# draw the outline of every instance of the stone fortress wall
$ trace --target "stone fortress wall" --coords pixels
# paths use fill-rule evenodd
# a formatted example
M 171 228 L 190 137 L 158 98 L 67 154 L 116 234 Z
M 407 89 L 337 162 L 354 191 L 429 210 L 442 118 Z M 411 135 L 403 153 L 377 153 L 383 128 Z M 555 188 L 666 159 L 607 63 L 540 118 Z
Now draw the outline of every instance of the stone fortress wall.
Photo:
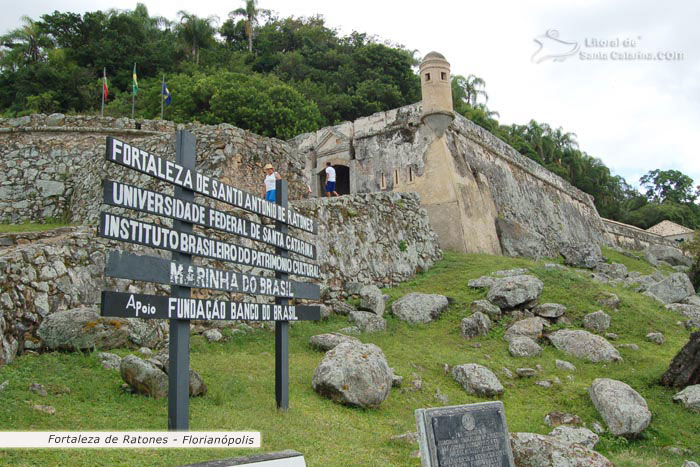
M 460 251 L 533 256 L 556 256 L 563 244 L 588 242 L 607 243 L 606 227 L 597 212 L 591 197 L 521 154 L 505 143 L 458 114 L 446 130 L 444 138 L 437 138 L 430 128 L 421 122 L 422 106 L 418 103 L 299 136 L 289 141 L 294 158 L 306 158 L 306 170 L 312 174 L 313 190 L 319 192 L 326 162 L 348 168 L 349 192 L 356 193 L 383 191 L 417 191 L 421 196 L 421 202 L 428 211 L 433 226 L 441 237 L 441 246 Z M 458 222 L 459 213 L 464 217 Z
M 12 119 L 0 119 L 0 205 L 0 222 L 18 223 L 32 221 L 40 222 L 53 218 L 83 223 L 96 221 L 101 201 L 101 180 L 105 178 L 119 179 L 153 189 L 159 187 L 157 181 L 105 161 L 105 137 L 110 135 L 132 143 L 164 157 L 175 158 L 175 129 L 186 129 L 193 132 L 197 140 L 197 169 L 252 193 L 261 195 L 262 166 L 270 161 L 289 182 L 290 198 L 300 198 L 305 191 L 304 162 L 290 157 L 287 143 L 276 139 L 263 137 L 226 124 L 207 126 L 198 124 L 176 125 L 170 122 L 144 120 L 140 122 L 141 129 L 137 131 L 135 120 L 53 114 L 48 116 L 40 114 Z M 160 188 L 173 190 L 162 183 Z
M 632 234 L 633 229 L 605 222 L 597 213 L 593 198 L 526 157 L 487 131 L 453 111 L 450 81 L 450 65 L 443 55 L 432 51 L 422 60 L 419 70 L 423 100 L 419 103 L 383 112 L 299 136 L 289 141 L 293 158 L 306 160 L 305 169 L 316 193 L 321 194 L 326 164 L 333 164 L 338 176 L 337 188 L 340 193 L 360 193 L 382 191 L 417 192 L 443 248 L 463 252 L 476 252 L 538 258 L 558 256 L 562 249 L 583 244 L 610 244 L 616 246 L 643 247 L 656 239 Z
M 640 228 L 608 219 L 602 218 L 604 225 L 605 225 L 609 244 L 622 248 L 636 250 L 642 250 L 647 248 L 652 245 L 665 245 L 678 248 L 678 244 L 672 240 L 663 237 Z

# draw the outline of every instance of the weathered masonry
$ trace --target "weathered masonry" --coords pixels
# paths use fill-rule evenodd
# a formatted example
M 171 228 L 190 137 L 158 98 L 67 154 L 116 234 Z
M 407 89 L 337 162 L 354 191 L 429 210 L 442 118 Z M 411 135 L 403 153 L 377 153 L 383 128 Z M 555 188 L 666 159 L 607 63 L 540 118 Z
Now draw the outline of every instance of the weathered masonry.
M 314 192 L 320 196 L 323 186 L 324 168 L 328 161 L 335 167 L 341 192 L 358 193 L 381 191 L 417 192 L 443 248 L 465 252 L 535 256 L 556 256 L 563 244 L 587 242 L 603 243 L 607 239 L 605 227 L 595 208 L 592 198 L 524 156 L 485 130 L 452 111 L 449 64 L 442 55 L 433 52 L 427 55 L 420 68 L 423 98 L 421 102 L 299 136 L 289 141 L 294 159 L 304 159 L 306 172 Z

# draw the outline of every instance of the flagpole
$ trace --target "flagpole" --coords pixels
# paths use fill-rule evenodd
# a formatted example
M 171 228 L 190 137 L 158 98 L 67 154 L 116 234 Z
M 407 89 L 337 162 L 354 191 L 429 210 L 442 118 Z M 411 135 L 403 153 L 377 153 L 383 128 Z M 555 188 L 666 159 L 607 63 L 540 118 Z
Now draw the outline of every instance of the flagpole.
M 165 96 L 163 92 L 165 89 L 165 74 L 163 74 L 162 84 L 161 93 L 161 120 L 163 120 L 164 116 L 164 104 Z
M 133 75 L 132 77 L 132 110 L 131 115 L 132 121 L 134 118 L 134 113 L 135 97 L 135 93 L 133 87 Z M 136 63 L 134 63 L 134 71 L 136 67 Z
M 101 91 L 102 96 L 101 113 L 101 117 L 105 116 L 104 115 L 105 94 L 104 90 L 106 79 L 106 68 L 107 67 L 103 68 L 103 87 Z

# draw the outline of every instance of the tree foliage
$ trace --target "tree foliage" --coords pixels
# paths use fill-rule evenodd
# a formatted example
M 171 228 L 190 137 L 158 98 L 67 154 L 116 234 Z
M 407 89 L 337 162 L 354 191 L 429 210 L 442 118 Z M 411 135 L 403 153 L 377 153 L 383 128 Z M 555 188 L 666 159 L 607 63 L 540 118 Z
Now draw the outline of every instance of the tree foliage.
M 649 172 L 640 179 L 640 184 L 647 189 L 646 196 L 650 202 L 665 203 L 663 202 L 682 203 L 692 203 L 696 201 L 700 190 L 700 186 L 694 189 L 692 178 L 676 170 L 661 170 L 657 169 Z
M 105 68 L 110 82 L 110 98 L 106 111 L 111 115 L 130 115 L 130 104 L 126 104 L 133 66 L 136 61 L 141 89 L 136 101 L 137 116 L 159 116 L 160 102 L 156 90 L 154 99 L 149 99 L 146 91 L 149 80 L 159 83 L 164 73 L 174 102 L 166 115 L 179 121 L 214 121 L 211 106 L 223 113 L 219 120 L 235 124 L 251 123 L 250 130 L 281 137 L 292 136 L 287 112 L 281 112 L 267 124 L 251 116 L 242 119 L 242 113 L 229 111 L 217 101 L 217 96 L 228 93 L 242 103 L 243 96 L 231 90 L 229 85 L 216 79 L 223 72 L 237 73 L 235 81 L 253 94 L 249 101 L 278 97 L 290 98 L 289 108 L 303 109 L 298 127 L 307 131 L 415 102 L 420 100 L 420 83 L 412 68 L 416 62 L 412 53 L 398 46 L 382 44 L 364 34 L 355 32 L 345 37 L 327 27 L 322 18 L 279 18 L 249 0 L 216 30 L 216 17 L 203 18 L 181 10 L 176 21 L 150 16 L 146 7 L 139 3 L 134 11 L 110 10 L 80 14 L 56 11 L 36 21 L 26 18 L 25 26 L 2 37 L 0 44 L 0 111 L 7 115 L 19 115 L 35 111 L 96 112 L 101 105 L 100 78 Z M 192 99 L 191 89 L 208 89 L 206 82 L 222 86 L 212 100 L 202 98 Z M 240 75 L 260 80 L 257 86 L 241 80 Z M 272 87 L 260 95 L 261 85 Z
M 320 16 L 305 18 L 281 18 L 259 7 L 256 0 L 243 0 L 243 7 L 233 10 L 217 30 L 217 17 L 203 18 L 181 10 L 174 21 L 150 15 L 145 5 L 139 3 L 134 10 L 93 11 L 82 14 L 55 11 L 36 20 L 23 16 L 21 27 L 0 36 L 0 112 L 10 117 L 35 112 L 97 113 L 101 103 L 101 75 L 106 68 L 111 92 L 105 111 L 110 116 L 125 116 L 131 113 L 131 73 L 136 61 L 140 86 L 135 108 L 137 118 L 157 118 L 160 114 L 162 77 L 164 73 L 173 99 L 164 116 L 178 122 L 229 123 L 265 135 L 283 138 L 420 101 L 420 80 L 414 69 L 418 63 L 413 52 L 356 31 L 344 36 L 327 26 Z M 675 170 L 651 171 L 639 181 L 646 190 L 646 197 L 610 171 L 601 160 L 579 149 L 575 134 L 534 120 L 522 125 L 501 125 L 499 113 L 489 108 L 485 81 L 474 74 L 452 76 L 453 109 L 510 144 L 513 148 L 592 196 L 600 215 L 646 228 L 666 218 L 692 228 L 700 227 L 700 214 L 695 203 L 700 193 L 689 177 Z

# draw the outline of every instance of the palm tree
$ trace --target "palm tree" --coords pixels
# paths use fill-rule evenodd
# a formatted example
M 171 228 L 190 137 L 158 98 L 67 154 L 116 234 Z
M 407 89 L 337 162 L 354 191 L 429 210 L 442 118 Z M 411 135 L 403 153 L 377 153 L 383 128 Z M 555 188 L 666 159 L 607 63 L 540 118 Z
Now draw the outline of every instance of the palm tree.
M 257 9 L 257 0 L 245 0 L 245 8 L 239 8 L 230 12 L 229 16 L 234 22 L 236 17 L 242 16 L 244 19 L 245 30 L 248 41 L 248 49 L 249 53 L 252 53 L 253 38 L 255 26 L 259 25 L 258 15 L 264 13 L 269 13 L 269 10 L 261 9 Z
M 5 35 L 0 37 L 0 46 L 11 49 L 11 53 L 5 54 L 8 58 L 12 57 L 17 62 L 23 61 L 33 63 L 39 62 L 43 57 L 42 49 L 53 45 L 47 35 L 42 31 L 40 23 L 33 21 L 29 16 L 22 16 L 23 26 Z M 14 64 L 19 66 L 19 63 Z
M 485 87 L 485 81 L 482 79 L 471 74 L 466 77 L 459 75 L 452 76 L 452 83 L 453 103 L 456 104 L 460 102 L 466 103 L 472 107 L 476 107 L 479 96 L 484 97 L 484 102 L 488 102 L 488 95 L 484 89 Z
M 199 65 L 200 50 L 209 46 L 214 40 L 214 36 L 215 30 L 213 25 L 217 24 L 219 20 L 218 16 L 213 15 L 206 18 L 202 18 L 182 10 L 177 13 L 180 18 L 180 22 L 178 26 L 178 34 L 183 44 L 186 51 L 191 57 L 195 64 Z
M 480 110 L 484 112 L 488 118 L 492 119 L 496 119 L 500 118 L 500 114 L 499 112 L 494 110 L 490 110 L 484 103 L 480 103 L 476 104 L 475 108 Z

